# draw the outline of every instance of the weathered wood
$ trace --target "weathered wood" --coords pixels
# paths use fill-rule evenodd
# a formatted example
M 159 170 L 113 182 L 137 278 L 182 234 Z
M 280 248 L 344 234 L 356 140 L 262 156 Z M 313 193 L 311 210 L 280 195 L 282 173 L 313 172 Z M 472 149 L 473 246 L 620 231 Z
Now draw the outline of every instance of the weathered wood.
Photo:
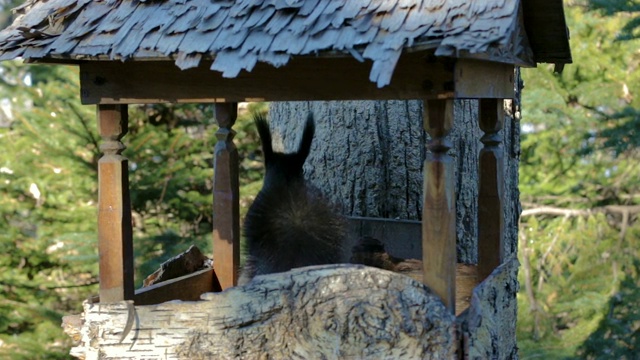
M 467 59 L 458 59 L 455 64 L 455 98 L 475 98 L 479 99 L 488 98 L 514 98 L 514 66 L 509 64 L 479 60 Z
M 201 295 L 208 292 L 219 292 L 222 290 L 213 269 L 207 268 L 193 273 L 138 289 L 135 291 L 134 300 L 135 305 L 151 305 L 173 300 L 194 301 L 199 300 Z
M 456 266 L 456 316 L 462 314 L 470 305 L 471 297 L 474 290 L 479 283 L 477 272 L 477 266 L 468 264 L 464 264 L 458 263 Z
M 211 267 L 211 259 L 205 256 L 196 245 L 191 245 L 187 250 L 163 262 L 158 269 L 143 280 L 143 287 L 151 286 L 151 285 L 176 278 L 193 273 L 206 267 Z
M 359 241 L 357 246 L 353 250 L 353 254 L 350 259 L 350 263 L 371 266 L 391 271 L 409 276 L 418 282 L 423 282 L 423 262 L 414 258 L 405 259 L 396 257 L 385 250 L 387 244 L 394 242 L 383 243 L 374 238 L 366 237 Z M 475 265 L 463 264 L 457 264 L 455 277 L 456 281 L 456 291 L 455 302 L 456 316 L 468 309 L 472 291 L 478 283 L 477 278 L 477 268 Z
M 223 73 L 225 77 L 236 77 L 240 71 L 251 71 L 258 62 L 280 66 L 287 65 L 298 56 L 310 55 L 351 57 L 355 59 L 369 59 L 373 62 L 368 80 L 381 86 L 387 85 L 401 52 L 435 48 L 437 55 L 461 58 L 488 54 L 493 61 L 533 66 L 528 56 L 521 60 L 522 47 L 529 47 L 529 41 L 517 41 L 517 35 L 526 33 L 531 40 L 536 60 L 570 63 L 571 57 L 561 0 L 536 0 L 524 1 L 484 0 L 481 5 L 463 1 L 428 2 L 416 0 L 389 1 L 354 0 L 276 1 L 259 2 L 255 1 L 220 2 L 175 0 L 130 2 L 106 1 L 50 0 L 46 1 L 29 1 L 16 12 L 27 15 L 17 16 L 13 24 L 0 33 L 0 59 L 22 58 L 39 61 L 55 61 L 75 64 L 87 61 L 102 60 L 121 61 L 170 60 L 183 69 L 195 66 L 206 59 L 214 59 L 212 69 Z M 525 22 L 518 21 L 523 10 Z
M 572 62 L 571 53 L 569 43 L 569 30 L 565 18 L 564 6 L 562 1 L 551 1 L 536 0 L 532 1 L 523 1 L 522 4 L 525 28 L 531 48 L 534 53 L 535 62 L 561 63 L 564 65 Z M 558 36 L 566 36 L 566 40 L 562 41 L 558 41 Z
M 237 103 L 223 103 L 215 105 L 215 117 L 220 129 L 215 133 L 218 140 L 215 146 L 213 204 L 214 215 L 213 228 L 213 252 L 214 268 L 223 289 L 236 285 L 238 277 L 240 246 L 239 203 L 238 152 L 233 140 L 236 132 L 232 129 L 237 117 Z
M 504 103 L 502 99 L 480 99 L 479 118 L 480 128 L 486 134 L 480 139 L 484 146 L 479 155 L 479 185 L 478 208 L 478 263 L 479 275 L 482 279 L 489 275 L 504 259 L 504 224 L 505 220 L 504 211 L 504 171 L 503 167 L 504 159 L 503 150 L 501 146 L 501 136 L 498 132 L 503 128 L 504 116 Z
M 297 137 L 302 131 L 304 117 L 300 115 L 312 112 L 317 119 L 314 143 L 320 149 L 313 149 L 304 167 L 306 180 L 317 188 L 346 215 L 373 218 L 380 222 L 362 229 L 372 231 L 359 234 L 376 237 L 383 240 L 385 226 L 382 222 L 403 219 L 415 220 L 418 224 L 414 243 L 400 247 L 388 242 L 388 249 L 400 257 L 422 259 L 421 232 L 423 168 L 426 153 L 425 148 L 428 138 L 425 133 L 423 123 L 423 101 L 395 101 L 270 102 L 270 118 L 273 133 L 282 138 L 285 153 L 295 151 L 298 145 Z M 478 126 L 478 100 L 455 100 L 454 104 L 455 126 L 448 137 L 454 145 L 449 151 L 456 165 L 457 260 L 463 263 L 477 263 L 477 207 L 478 185 L 478 152 L 482 146 L 480 142 L 481 132 Z M 507 159 L 508 191 L 517 185 L 517 167 L 511 165 L 517 162 L 517 151 L 510 151 Z M 518 209 L 517 202 L 507 204 L 507 217 L 517 219 Z M 506 148 L 512 149 L 512 142 L 516 147 L 518 143 L 511 140 L 510 131 L 504 131 Z M 510 123 L 509 130 L 518 129 L 518 123 Z M 349 241 L 346 245 L 347 251 L 355 244 Z M 387 233 L 392 236 L 394 229 L 388 228 Z
M 518 291 L 517 273 L 519 265 L 517 257 L 512 256 L 496 269 L 481 283 L 475 289 L 471 297 L 471 303 L 468 311 L 457 319 L 461 329 L 462 346 L 465 359 L 517 359 L 516 329 L 517 309 L 516 295 Z
M 262 63 L 257 64 L 251 73 L 243 72 L 233 79 L 223 77 L 219 72 L 209 70 L 210 63 L 203 62 L 199 67 L 182 71 L 171 62 L 88 62 L 80 65 L 81 79 L 81 99 L 83 104 L 110 103 L 210 102 L 274 101 L 297 100 L 402 99 L 418 99 L 453 96 L 453 68 L 447 59 L 439 59 L 432 56 L 432 52 L 417 52 L 403 55 L 398 62 L 390 85 L 380 88 L 368 80 L 371 62 L 360 62 L 352 58 L 324 57 L 305 57 L 292 59 L 287 66 L 278 68 Z
M 99 159 L 98 167 L 99 176 L 98 183 L 98 227 L 100 298 L 102 302 L 110 302 L 133 299 L 134 291 L 134 276 L 131 207 L 129 194 L 128 173 L 128 160 L 121 155 L 125 147 L 120 140 L 128 132 L 128 114 L 126 105 L 99 105 L 97 110 L 98 130 L 104 142 L 99 146 L 104 155 Z
M 424 269 L 424 283 L 440 296 L 443 302 L 451 312 L 455 314 L 456 224 L 454 163 L 447 152 L 452 146 L 449 140 L 445 138 L 453 126 L 454 119 L 453 100 L 429 100 L 425 102 L 424 121 L 425 130 L 431 137 L 428 146 L 430 151 L 424 163 L 424 190 L 422 224 L 422 246 Z
M 417 221 L 362 217 L 348 217 L 348 232 L 344 246 L 345 250 L 345 261 L 351 257 L 351 250 L 358 240 L 367 236 L 380 240 L 384 244 L 385 248 L 389 253 L 401 258 L 410 259 L 420 259 L 422 255 L 421 233 L 422 229 L 421 222 Z
M 203 302 L 173 302 L 150 306 L 137 306 L 133 308 L 126 302 L 107 304 L 84 303 L 85 322 L 81 330 L 81 343 L 72 349 L 71 354 L 79 357 L 121 359 L 133 356 L 138 358 L 223 359 L 339 359 L 452 359 L 456 352 L 455 318 L 429 289 L 408 277 L 375 268 L 352 265 L 329 265 L 296 269 L 290 272 L 256 277 L 252 282 L 220 293 L 203 294 Z M 72 327 L 73 322 L 69 322 L 65 328 Z M 123 331 L 131 324 L 130 331 Z

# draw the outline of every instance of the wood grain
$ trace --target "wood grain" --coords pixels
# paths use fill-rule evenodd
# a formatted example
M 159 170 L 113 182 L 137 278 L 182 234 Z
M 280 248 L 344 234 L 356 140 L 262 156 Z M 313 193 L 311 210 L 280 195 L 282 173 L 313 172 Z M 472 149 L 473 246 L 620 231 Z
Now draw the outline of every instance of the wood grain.
M 127 358 L 234 359 L 444 359 L 453 359 L 457 347 L 455 318 L 429 289 L 409 277 L 374 268 L 354 265 L 328 265 L 296 269 L 290 272 L 259 276 L 245 286 L 231 288 L 223 292 L 205 294 L 200 302 L 172 302 L 148 306 L 137 306 L 131 311 L 131 304 L 126 302 L 106 304 L 84 302 L 84 323 L 80 332 L 80 342 L 70 352 L 75 356 L 88 358 Z M 65 329 L 73 328 L 77 321 L 67 321 Z M 129 323 L 133 324 L 123 339 L 123 332 Z
M 80 64 L 81 78 L 81 99 L 83 104 L 111 103 L 160 103 L 269 101 L 317 100 L 382 99 L 416 99 L 444 97 L 453 95 L 453 68 L 447 59 L 437 59 L 428 51 L 404 54 L 399 60 L 393 75 L 390 85 L 380 88 L 368 80 L 372 62 L 366 60 L 360 62 L 352 58 L 324 57 L 302 57 L 293 59 L 285 66 L 278 68 L 259 62 L 250 73 L 242 71 L 236 78 L 225 78 L 219 73 L 209 69 L 211 63 L 203 61 L 199 67 L 182 71 L 169 61 L 129 62 L 125 63 L 101 61 Z
M 519 264 L 516 256 L 511 256 L 476 287 L 471 297 L 470 306 L 467 312 L 458 317 L 461 331 L 462 351 L 465 355 L 465 359 L 518 359 L 516 337 L 517 302 L 516 297 L 518 289 L 517 275 Z
M 459 59 L 455 65 L 455 98 L 475 98 L 479 99 L 488 98 L 514 98 L 514 65 L 504 63 L 470 59 Z
M 479 156 L 479 185 L 478 208 L 478 265 L 480 279 L 484 279 L 497 267 L 503 262 L 505 254 L 504 243 L 504 155 L 501 145 L 502 137 L 497 133 L 502 129 L 504 118 L 504 103 L 502 99 L 481 99 L 479 109 L 479 121 L 481 130 L 486 134 L 480 139 L 484 145 Z
M 213 206 L 214 215 L 213 230 L 213 255 L 214 267 L 223 290 L 237 284 L 240 254 L 239 185 L 238 152 L 233 140 L 235 133 L 232 129 L 237 117 L 237 103 L 221 103 L 215 105 L 215 112 L 216 120 L 220 128 L 216 133 L 217 141 L 214 151 L 214 173 Z
M 127 105 L 99 105 L 97 110 L 98 128 L 103 141 L 100 148 L 104 155 L 100 159 L 98 165 L 98 223 L 100 298 L 102 302 L 109 302 L 133 299 L 134 291 L 133 281 L 134 275 L 132 229 L 128 176 L 128 161 L 121 154 L 125 148 L 120 140 L 127 132 L 128 122 Z
M 430 151 L 424 163 L 424 192 L 422 226 L 422 245 L 424 269 L 424 283 L 440 296 L 443 302 L 451 312 L 455 314 L 455 299 L 456 289 L 455 278 L 456 256 L 456 221 L 454 164 L 452 159 L 447 153 L 451 146 L 450 142 L 445 138 L 453 126 L 453 100 L 427 100 L 425 104 L 424 124 L 425 129 L 432 138 L 429 143 L 428 147 Z
M 195 301 L 199 300 L 202 294 L 209 292 L 220 292 L 221 288 L 213 269 L 209 268 L 173 279 L 165 281 L 146 287 L 135 290 L 134 302 L 136 306 L 158 304 L 163 302 L 175 300 L 190 301 Z

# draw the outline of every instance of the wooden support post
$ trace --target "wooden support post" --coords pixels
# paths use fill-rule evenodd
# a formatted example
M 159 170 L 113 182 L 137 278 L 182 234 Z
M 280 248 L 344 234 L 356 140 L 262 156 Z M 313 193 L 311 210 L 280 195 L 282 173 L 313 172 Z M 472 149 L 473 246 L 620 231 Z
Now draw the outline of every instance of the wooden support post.
M 237 119 L 237 103 L 215 103 L 215 117 L 220 129 L 215 133 L 218 140 L 215 147 L 214 174 L 214 195 L 213 255 L 214 269 L 223 290 L 236 285 L 239 267 L 240 237 L 239 214 L 238 152 L 232 140 L 236 133 L 231 129 Z
M 480 139 L 484 146 L 479 155 L 479 187 L 478 210 L 478 273 L 480 281 L 484 280 L 492 271 L 504 261 L 504 223 L 503 198 L 504 190 L 503 151 L 500 146 L 501 140 L 499 132 L 502 128 L 504 119 L 504 104 L 502 99 L 480 99 L 479 114 L 480 129 L 486 134 Z
M 424 102 L 424 126 L 431 139 L 427 146 L 430 151 L 424 163 L 424 190 L 422 224 L 422 236 L 424 283 L 428 286 L 440 297 L 447 308 L 455 315 L 456 245 L 456 220 L 454 164 L 452 158 L 446 153 L 452 146 L 450 141 L 445 138 L 452 128 L 454 120 L 453 107 L 454 103 L 452 99 L 428 100 Z
M 99 178 L 98 183 L 99 200 L 98 205 L 98 219 L 100 302 L 113 302 L 125 300 L 132 300 L 134 296 L 134 277 L 131 208 L 129 193 L 128 174 L 128 160 L 121 155 L 125 147 L 120 140 L 128 132 L 128 117 L 126 105 L 98 105 L 97 113 L 98 127 L 103 142 L 100 146 L 103 155 L 100 159 L 98 165 Z

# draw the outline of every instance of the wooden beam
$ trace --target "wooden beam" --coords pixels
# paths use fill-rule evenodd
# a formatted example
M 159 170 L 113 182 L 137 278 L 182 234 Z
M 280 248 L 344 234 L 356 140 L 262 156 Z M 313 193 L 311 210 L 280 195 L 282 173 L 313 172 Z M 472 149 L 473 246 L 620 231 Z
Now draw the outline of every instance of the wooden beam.
M 238 152 L 233 140 L 235 133 L 232 129 L 237 117 L 237 103 L 215 104 L 215 117 L 220 128 L 216 133 L 217 141 L 214 151 L 214 183 L 213 198 L 214 217 L 213 232 L 213 257 L 214 267 L 223 290 L 237 284 L 239 265 L 240 242 Z
M 98 223 L 100 298 L 102 302 L 112 302 L 133 299 L 134 291 L 133 280 L 134 276 L 131 210 L 128 179 L 128 160 L 121 155 L 125 147 L 120 140 L 128 131 L 128 117 L 126 105 L 99 105 L 97 110 L 98 128 L 103 141 L 99 148 L 103 153 L 98 164 L 99 177 L 98 184 Z
M 504 174 L 503 165 L 504 161 L 503 150 L 500 146 L 502 140 L 499 131 L 503 128 L 504 114 L 504 101 L 500 99 L 480 99 L 479 118 L 480 128 L 485 134 L 481 139 L 484 146 L 479 155 L 479 186 L 478 209 L 478 272 L 480 282 L 504 261 Z
M 151 305 L 173 300 L 192 301 L 200 300 L 200 296 L 204 293 L 209 292 L 220 292 L 221 288 L 213 269 L 205 269 L 180 277 L 162 282 L 136 290 L 134 301 L 135 305 Z
M 171 102 L 221 102 L 318 100 L 397 99 L 418 99 L 453 96 L 453 59 L 437 58 L 427 51 L 405 54 L 399 59 L 390 85 L 380 89 L 368 79 L 372 64 L 368 59 L 360 62 L 350 57 L 308 57 L 292 59 L 286 66 L 278 68 L 259 62 L 250 73 L 244 71 L 235 78 L 223 78 L 220 73 L 209 69 L 211 61 L 203 61 L 199 67 L 182 71 L 171 61 L 124 62 L 116 61 L 93 61 L 80 64 L 81 98 L 84 104 L 152 103 Z
M 502 63 L 470 59 L 458 59 L 455 64 L 455 98 L 514 98 L 514 65 Z
M 440 297 L 451 313 L 455 314 L 456 278 L 456 221 L 454 163 L 452 158 L 447 153 L 453 144 L 445 138 L 453 127 L 454 115 L 453 109 L 454 105 L 453 100 L 429 100 L 424 103 L 424 126 L 431 139 L 428 144 L 429 152 L 424 164 L 424 190 L 422 222 L 422 243 L 424 270 L 424 283 L 428 286 Z

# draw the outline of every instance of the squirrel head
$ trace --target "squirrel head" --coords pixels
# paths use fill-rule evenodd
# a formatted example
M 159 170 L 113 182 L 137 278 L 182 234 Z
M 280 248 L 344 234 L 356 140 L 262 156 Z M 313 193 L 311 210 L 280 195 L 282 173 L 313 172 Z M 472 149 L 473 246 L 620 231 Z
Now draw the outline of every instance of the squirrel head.
M 294 183 L 304 181 L 303 172 L 303 166 L 310 152 L 312 142 L 315 130 L 315 122 L 312 114 L 308 115 L 300 142 L 297 151 L 293 153 L 284 153 L 274 152 L 272 146 L 272 139 L 268 122 L 263 114 L 255 114 L 254 120 L 261 139 L 266 171 L 263 188 L 268 188 L 274 186 L 287 186 Z

